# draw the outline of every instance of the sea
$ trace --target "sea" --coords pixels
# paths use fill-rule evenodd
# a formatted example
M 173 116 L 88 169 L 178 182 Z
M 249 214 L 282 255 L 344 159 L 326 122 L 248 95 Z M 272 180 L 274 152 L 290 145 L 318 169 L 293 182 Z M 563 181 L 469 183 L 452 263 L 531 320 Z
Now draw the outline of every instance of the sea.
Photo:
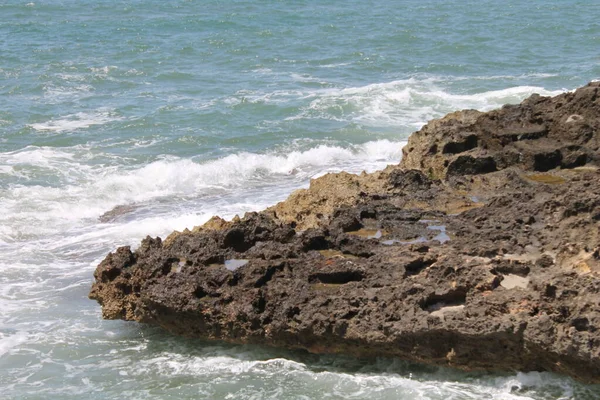
M 267 347 L 234 345 L 174 337 L 157 328 L 132 322 L 102 320 L 100 306 L 87 298 L 96 265 L 119 245 L 137 246 L 146 235 L 165 237 L 172 231 L 195 227 L 215 215 L 227 218 L 262 209 L 285 199 L 294 190 L 308 187 L 309 180 L 327 173 L 373 171 L 399 162 L 408 136 L 432 119 L 459 109 L 489 110 L 520 101 L 534 93 L 548 96 L 570 91 L 600 77 L 600 2 L 577 0 L 455 0 L 451 1 L 297 0 L 100 0 L 0 0 L 0 399 L 520 399 L 599 399 L 600 387 L 579 383 L 567 377 L 543 372 L 469 373 L 392 359 L 361 360 L 342 356 L 324 356 Z M 98 218 L 119 205 L 120 212 L 104 223 Z

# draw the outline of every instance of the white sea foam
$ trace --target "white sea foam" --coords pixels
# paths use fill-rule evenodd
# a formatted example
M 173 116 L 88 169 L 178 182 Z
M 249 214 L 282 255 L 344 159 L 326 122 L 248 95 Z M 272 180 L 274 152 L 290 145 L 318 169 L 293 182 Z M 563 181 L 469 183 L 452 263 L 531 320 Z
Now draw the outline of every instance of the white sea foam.
M 7 212 L 0 216 L 0 223 L 9 229 L 0 233 L 4 242 L 20 241 L 32 235 L 40 237 L 77 226 L 86 219 L 90 224 L 105 212 L 118 205 L 137 204 L 142 208 L 136 219 L 135 233 L 153 232 L 156 224 L 166 228 L 181 229 L 193 222 L 201 223 L 208 218 L 210 213 L 229 214 L 263 208 L 282 199 L 292 190 L 307 183 L 309 178 L 330 171 L 347 170 L 351 172 L 371 171 L 400 160 L 402 143 L 383 140 L 347 147 L 320 145 L 303 150 L 280 149 L 276 152 L 262 154 L 243 152 L 200 163 L 187 159 L 168 157 L 137 167 L 92 166 L 85 163 L 85 149 L 80 147 L 70 151 L 32 147 L 24 150 L 0 155 L 0 162 L 19 168 L 6 169 L 5 173 L 28 177 L 51 176 L 59 180 L 56 185 L 13 185 L 4 192 L 0 204 Z M 188 201 L 192 207 L 202 204 L 202 209 L 190 215 L 183 208 Z M 150 209 L 162 215 L 155 221 L 142 214 Z M 76 236 L 81 240 L 92 239 L 81 233 Z
M 111 64 L 111 66 L 91 67 L 90 66 L 90 71 L 95 75 L 100 76 L 104 76 L 108 75 L 111 71 L 116 70 L 119 68 L 116 66 L 112 66 Z
M 128 70 L 123 74 L 126 76 L 143 76 L 147 74 L 143 71 L 138 70 L 134 68 Z
M 327 84 L 321 79 L 308 74 L 303 74 L 293 73 L 289 76 L 295 81 L 305 83 L 314 83 Z
M 9 175 L 14 173 L 13 167 L 11 166 L 4 165 L 0 165 L 0 174 L 4 174 Z
M 12 349 L 18 346 L 26 341 L 28 336 L 27 332 L 18 332 L 11 334 L 4 333 L 0 332 L 0 358 L 7 353 Z
M 50 84 L 44 86 L 45 97 L 47 102 L 54 103 L 59 103 L 71 98 L 78 98 L 89 95 L 94 89 L 92 85 L 86 84 L 81 84 L 73 85 L 69 82 L 67 86 Z
M 271 359 L 263 361 L 257 360 L 248 361 L 229 356 L 221 355 L 211 355 L 207 357 L 197 356 L 189 356 L 173 353 L 164 353 L 153 359 L 144 360 L 137 369 L 129 373 L 137 375 L 152 372 L 165 376 L 183 375 L 200 376 L 215 376 L 221 374 L 227 375 L 238 374 L 257 373 L 263 375 L 271 375 L 275 373 L 289 373 L 293 371 L 306 371 L 306 366 L 302 363 L 291 360 L 280 358 Z
M 72 73 L 66 74 L 68 73 L 60 73 L 56 75 L 56 76 L 61 79 L 68 82 L 82 82 L 87 80 L 88 79 L 86 75 L 84 74 L 78 74 Z
M 193 194 L 208 188 L 221 189 L 239 187 L 268 181 L 272 175 L 295 175 L 301 178 L 307 178 L 318 170 L 329 166 L 335 167 L 362 161 L 368 169 L 369 161 L 382 160 L 399 161 L 401 145 L 386 141 L 380 143 L 371 143 L 353 148 L 321 145 L 305 151 L 293 151 L 286 154 L 260 154 L 244 152 L 229 155 L 223 158 L 198 164 L 188 159 L 171 158 L 157 161 L 125 173 L 118 173 L 105 176 L 94 184 L 95 193 L 123 194 L 122 201 L 144 201 L 151 198 L 177 194 L 182 195 Z
M 561 399 L 571 398 L 573 391 L 568 379 L 558 380 L 550 374 L 530 373 L 519 373 L 513 376 L 497 378 L 473 379 L 462 377 L 457 372 L 440 369 L 436 372 L 423 372 L 415 374 L 402 372 L 393 367 L 395 361 L 385 370 L 369 368 L 369 372 L 345 372 L 343 368 L 333 368 L 329 364 L 324 372 L 322 367 L 284 358 L 270 358 L 266 360 L 246 359 L 239 349 L 223 350 L 201 355 L 186 354 L 182 352 L 166 352 L 134 362 L 124 362 L 121 358 L 131 353 L 121 352 L 120 358 L 102 367 L 119 368 L 121 376 L 131 376 L 137 379 L 150 379 L 161 380 L 193 378 L 195 382 L 227 382 L 231 391 L 226 398 L 237 398 L 241 395 L 252 398 L 269 398 L 274 393 L 278 393 L 274 398 L 284 397 L 290 388 L 284 382 L 294 382 L 293 392 L 304 394 L 308 400 L 324 392 L 339 398 L 413 398 L 446 400 L 451 399 L 477 399 L 484 398 L 504 400 L 530 400 L 540 398 L 539 393 L 549 388 Z M 237 386 L 238 382 L 247 382 L 248 377 L 253 377 L 257 384 Z
M 39 166 L 47 166 L 57 161 L 71 161 L 75 155 L 71 152 L 64 151 L 60 149 L 48 147 L 43 147 L 29 146 L 20 150 L 10 152 L 0 153 L 0 164 L 16 165 L 23 164 L 29 164 Z
M 84 112 L 68 115 L 58 119 L 54 119 L 41 123 L 35 123 L 27 125 L 38 131 L 44 131 L 58 133 L 75 131 L 88 128 L 95 125 L 103 125 L 115 121 L 123 119 L 112 110 L 101 109 L 91 113 Z
M 307 98 L 314 98 L 300 114 L 287 119 L 319 118 L 361 123 L 368 126 L 385 127 L 410 127 L 416 130 L 431 119 L 440 117 L 449 112 L 466 108 L 486 111 L 510 103 L 517 103 L 534 93 L 549 96 L 558 94 L 564 91 L 549 91 L 541 87 L 529 86 L 519 86 L 506 89 L 466 94 L 455 94 L 441 88 L 435 78 L 419 79 L 412 79 L 372 84 L 366 86 L 337 89 L 323 89 L 309 94 Z
M 300 90 L 278 90 L 266 93 L 262 92 L 247 90 L 241 90 L 235 93 L 235 96 L 227 97 L 221 100 L 225 104 L 229 106 L 236 106 L 240 104 L 246 103 L 257 104 L 255 103 L 276 104 L 284 104 L 307 96 L 307 93 Z
M 344 62 L 340 63 L 327 64 L 319 65 L 320 68 L 333 68 L 350 65 L 350 63 Z
M 554 91 L 549 91 L 541 87 L 529 86 L 520 86 L 500 90 L 490 91 L 481 93 L 460 95 L 458 94 L 450 94 L 441 90 L 428 92 L 415 92 L 415 96 L 420 96 L 427 101 L 436 102 L 442 102 L 443 105 L 447 105 L 457 109 L 468 108 L 474 108 L 484 111 L 501 106 L 505 104 L 514 104 L 535 93 L 545 96 L 554 96 L 563 92 L 562 90 Z
M 269 68 L 258 68 L 252 70 L 253 73 L 263 75 L 269 75 L 273 73 L 273 70 Z
M 474 81 L 472 80 L 481 81 L 495 81 L 499 80 L 504 82 L 514 80 L 525 80 L 540 79 L 558 77 L 558 74 L 546 73 L 529 73 L 531 74 L 507 75 L 471 76 L 460 76 L 456 77 L 446 78 L 444 79 L 450 79 L 453 81 Z

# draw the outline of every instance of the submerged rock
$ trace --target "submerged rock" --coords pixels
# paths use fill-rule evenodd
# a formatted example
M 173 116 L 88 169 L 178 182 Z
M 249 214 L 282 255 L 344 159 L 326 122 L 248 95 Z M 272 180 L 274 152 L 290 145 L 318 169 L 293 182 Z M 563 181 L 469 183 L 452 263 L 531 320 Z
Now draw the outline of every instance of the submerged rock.
M 574 92 L 551 98 L 534 95 L 520 104 L 485 113 L 467 110 L 431 122 L 409 139 L 401 164 L 370 175 L 330 174 L 313 181 L 309 189 L 294 192 L 288 200 L 260 213 L 251 213 L 228 222 L 216 218 L 203 227 L 170 235 L 167 241 L 147 237 L 134 252 L 125 246 L 108 255 L 96 270 L 90 297 L 102 305 L 103 318 L 132 320 L 158 325 L 175 334 L 238 343 L 259 343 L 324 353 L 345 353 L 362 357 L 389 356 L 464 369 L 556 371 L 586 382 L 600 383 L 600 176 L 600 83 L 593 83 Z M 239 260 L 234 269 L 226 267 L 229 260 Z
M 125 205 L 119 205 L 104 213 L 98 217 L 98 220 L 103 223 L 110 223 L 114 222 L 131 213 L 137 210 L 138 206 L 134 204 L 129 204 Z

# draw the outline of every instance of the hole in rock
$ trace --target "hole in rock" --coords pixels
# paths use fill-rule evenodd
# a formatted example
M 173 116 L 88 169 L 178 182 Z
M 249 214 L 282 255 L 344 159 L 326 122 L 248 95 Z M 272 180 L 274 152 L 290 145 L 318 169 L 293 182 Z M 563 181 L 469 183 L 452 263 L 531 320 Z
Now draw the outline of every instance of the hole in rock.
M 111 268 L 102 272 L 102 278 L 104 278 L 103 281 L 107 281 L 111 282 L 117 278 L 121 273 L 121 269 L 119 268 Z
M 198 287 L 194 290 L 193 295 L 198 299 L 206 297 L 208 294 L 202 287 Z
M 223 240 L 223 247 L 228 248 L 232 248 L 238 252 L 244 252 L 250 248 L 252 244 L 245 241 L 245 236 L 243 231 L 235 228 L 228 231 L 225 236 Z
M 421 304 L 421 308 L 430 312 L 438 310 L 444 307 L 455 306 L 460 306 L 465 304 L 466 300 L 466 291 L 461 289 L 457 289 L 441 294 L 432 294 Z
M 376 219 L 377 215 L 376 211 L 371 209 L 365 209 L 361 211 L 360 212 L 360 216 L 359 214 L 360 219 Z
M 125 284 L 121 283 L 114 286 L 121 290 L 124 295 L 128 295 L 132 293 L 132 286 L 128 284 Z
M 411 261 L 405 265 L 405 276 L 416 275 L 429 266 L 433 264 L 437 260 L 433 259 L 425 259 L 421 257 Z
M 589 320 L 586 318 L 577 318 L 572 321 L 571 325 L 578 331 L 588 331 L 590 327 L 589 326 Z
M 314 274 L 309 277 L 309 281 L 312 283 L 335 284 L 347 284 L 345 283 L 360 281 L 364 279 L 364 274 L 362 271 L 350 270 L 344 270 L 346 271 L 341 271 L 323 272 Z
M 555 298 L 556 296 L 557 287 L 553 285 L 549 284 L 547 284 L 545 288 L 544 295 L 547 297 L 551 298 Z
M 491 157 L 481 157 L 477 158 L 467 155 L 461 155 L 449 164 L 447 171 L 447 176 L 464 175 L 469 175 L 484 174 L 496 171 L 497 169 L 495 160 Z
M 257 300 L 253 303 L 253 305 L 256 310 L 256 312 L 260 314 L 264 312 L 266 307 L 266 300 L 262 294 L 261 294 Z
M 456 154 L 464 152 L 472 149 L 476 147 L 478 143 L 478 139 L 476 135 L 469 135 L 464 141 L 456 142 L 450 142 L 445 145 L 442 151 L 443 154 Z
M 555 168 L 561 164 L 562 159 L 562 155 L 557 149 L 553 152 L 545 153 L 534 154 L 534 165 L 533 167 L 535 171 L 545 172 Z
M 509 263 L 505 262 L 501 263 L 494 268 L 496 272 L 502 274 L 506 276 L 511 275 L 515 275 L 523 278 L 527 277 L 530 272 L 530 268 L 528 261 L 523 262 L 523 261 L 512 259 L 511 258 Z
M 303 251 L 318 250 L 323 250 L 329 248 L 329 243 L 324 234 L 313 234 L 312 231 L 310 235 L 305 235 L 303 239 L 302 246 Z
M 268 267 L 262 276 L 255 281 L 254 287 L 257 288 L 261 287 L 265 285 L 274 277 L 275 273 L 284 269 L 285 265 L 285 263 L 281 263 L 281 264 L 273 266 Z

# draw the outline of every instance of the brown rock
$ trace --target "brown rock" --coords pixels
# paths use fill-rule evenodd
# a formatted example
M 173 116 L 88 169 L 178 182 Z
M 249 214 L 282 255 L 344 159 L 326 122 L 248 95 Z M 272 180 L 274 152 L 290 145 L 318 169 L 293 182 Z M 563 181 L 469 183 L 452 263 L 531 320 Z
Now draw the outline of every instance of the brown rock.
M 156 324 L 176 334 L 239 343 L 260 343 L 325 353 L 345 353 L 363 357 L 383 355 L 464 369 L 556 371 L 586 382 L 600 383 L 600 151 L 600 83 L 593 83 L 574 92 L 548 98 L 535 95 L 520 104 L 485 113 L 470 110 L 457 112 L 432 122 L 410 137 L 401 164 L 370 175 L 330 174 L 312 181 L 309 189 L 294 192 L 289 199 L 261 213 L 250 213 L 230 223 L 216 218 L 204 227 L 171 236 L 167 243 L 147 237 L 135 252 L 126 247 L 108 255 L 98 267 L 90 296 L 103 306 L 103 316 Z

